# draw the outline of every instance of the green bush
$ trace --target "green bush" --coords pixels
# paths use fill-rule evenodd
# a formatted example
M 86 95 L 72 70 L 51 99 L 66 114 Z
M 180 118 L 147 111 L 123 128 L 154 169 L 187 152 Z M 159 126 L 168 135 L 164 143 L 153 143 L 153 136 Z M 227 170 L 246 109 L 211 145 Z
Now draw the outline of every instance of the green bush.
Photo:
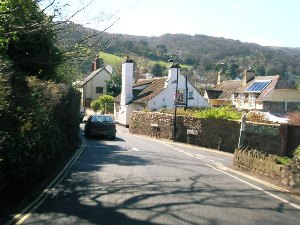
M 276 160 L 278 164 L 287 165 L 285 164 L 290 164 L 292 161 L 292 159 L 286 156 L 284 157 L 277 157 L 277 159 Z
M 177 108 L 177 114 L 180 115 L 191 116 L 201 118 L 210 118 L 221 119 L 236 120 L 240 120 L 242 115 L 242 114 L 235 109 L 227 106 L 223 107 L 215 108 L 193 109 L 188 109 L 184 110 L 183 108 Z M 174 114 L 174 109 L 161 109 L 159 112 L 171 114 Z
M 201 118 L 207 118 L 224 119 L 233 120 L 237 120 L 241 119 L 241 113 L 234 109 L 226 106 L 227 107 L 213 108 L 209 108 L 199 111 L 198 110 L 195 114 L 196 117 Z
M 17 72 L 6 70 L 0 59 L 0 147 L 0 195 L 5 196 L 5 190 L 15 194 L 20 193 L 29 189 L 44 176 L 49 172 L 49 168 L 54 166 L 72 152 L 78 144 L 80 93 L 72 88 L 65 85 L 42 81 L 33 77 L 26 78 L 23 76 L 16 76 Z M 18 192 L 14 193 L 13 190 L 18 190 Z
M 300 145 L 294 150 L 293 155 L 295 157 L 300 158 Z
M 102 95 L 96 100 L 92 101 L 91 106 L 91 108 L 95 111 L 101 110 L 102 112 L 107 113 L 113 113 L 114 101 L 114 97 L 109 95 Z

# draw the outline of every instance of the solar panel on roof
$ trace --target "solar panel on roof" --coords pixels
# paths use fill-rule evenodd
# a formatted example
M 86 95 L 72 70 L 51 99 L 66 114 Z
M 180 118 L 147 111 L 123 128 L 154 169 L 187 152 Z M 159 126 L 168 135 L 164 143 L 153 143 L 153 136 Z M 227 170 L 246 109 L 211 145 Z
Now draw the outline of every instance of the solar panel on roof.
M 261 81 L 257 82 L 254 82 L 251 86 L 247 88 L 245 92 L 260 92 L 266 88 L 271 81 Z

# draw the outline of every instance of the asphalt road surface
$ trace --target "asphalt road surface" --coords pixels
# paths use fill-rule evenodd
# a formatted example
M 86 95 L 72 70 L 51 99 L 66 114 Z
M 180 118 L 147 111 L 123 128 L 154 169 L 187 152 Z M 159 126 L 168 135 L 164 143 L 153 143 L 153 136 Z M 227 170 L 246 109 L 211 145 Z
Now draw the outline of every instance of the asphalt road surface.
M 115 141 L 100 139 L 83 139 L 80 155 L 50 191 L 49 195 L 34 203 L 32 209 L 19 215 L 19 224 L 102 224 L 109 225 L 118 224 L 122 225 L 149 224 L 210 224 L 214 225 L 269 224 L 275 225 L 290 224 L 294 225 L 299 224 L 300 214 L 300 200 L 269 185 L 261 183 L 230 169 L 232 162 L 232 154 L 209 150 L 207 149 L 134 135 L 119 130 Z

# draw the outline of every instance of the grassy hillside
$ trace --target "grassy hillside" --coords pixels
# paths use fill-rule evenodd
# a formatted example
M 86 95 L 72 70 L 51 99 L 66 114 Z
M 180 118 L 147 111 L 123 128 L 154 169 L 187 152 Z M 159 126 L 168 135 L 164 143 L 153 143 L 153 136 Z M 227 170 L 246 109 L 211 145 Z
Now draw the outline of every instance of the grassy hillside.
M 103 60 L 106 65 L 112 65 L 113 67 L 117 67 L 121 65 L 124 60 L 125 57 L 121 57 L 116 55 L 111 54 L 102 52 L 100 52 L 98 56 L 103 59 Z
M 102 52 L 101 51 L 98 55 L 99 57 L 103 59 L 105 65 L 111 65 L 115 68 L 120 67 L 126 57 L 127 56 L 123 56 L 123 57 L 108 53 Z M 166 61 L 158 60 L 147 60 L 146 62 L 150 68 L 152 66 L 155 64 L 159 64 L 164 67 L 168 68 L 170 65 L 170 63 Z M 180 64 L 181 67 L 185 69 L 189 68 L 190 66 L 186 64 Z M 139 56 L 134 56 L 134 58 L 137 58 Z M 139 57 L 140 59 L 142 58 L 140 57 Z

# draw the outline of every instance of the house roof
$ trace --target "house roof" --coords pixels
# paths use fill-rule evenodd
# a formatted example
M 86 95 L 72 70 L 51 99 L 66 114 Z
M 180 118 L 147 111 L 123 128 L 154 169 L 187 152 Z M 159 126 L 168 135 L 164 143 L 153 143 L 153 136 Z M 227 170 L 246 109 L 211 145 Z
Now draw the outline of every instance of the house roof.
M 83 78 L 85 79 L 78 84 L 81 85 L 81 86 L 85 84 L 86 83 L 96 75 L 103 70 L 108 71 L 106 72 L 110 73 L 105 67 L 101 67 L 103 68 L 100 68 L 94 71 L 89 75 L 85 78 Z
M 288 81 L 280 79 L 280 76 L 278 75 L 274 75 L 276 76 L 257 76 L 252 80 L 242 87 L 237 90 L 236 93 L 247 93 L 247 89 L 253 84 L 256 82 L 266 81 L 270 81 L 270 82 L 266 87 L 266 88 L 262 90 L 259 94 L 257 98 L 257 100 L 263 100 L 272 90 L 277 89 L 295 89 L 295 85 L 292 83 Z
M 211 90 L 206 91 L 208 98 L 213 99 L 221 99 L 226 100 L 230 99 L 232 94 L 236 93 L 237 94 L 241 94 L 248 93 L 249 88 L 256 82 L 265 82 L 269 81 L 270 83 L 266 84 L 267 86 L 263 89 L 261 91 L 255 92 L 258 94 L 257 99 L 262 101 L 273 89 L 295 89 L 295 85 L 290 82 L 280 79 L 280 75 L 277 75 L 273 76 L 257 76 L 246 84 L 247 85 L 242 86 L 242 81 L 240 80 L 230 80 L 224 81 L 219 84 L 215 85 Z
M 247 93 L 247 89 L 256 82 L 269 81 L 271 82 L 258 94 L 257 100 L 262 100 L 275 88 L 278 81 L 280 77 L 281 76 L 277 75 L 275 76 L 257 76 L 252 80 L 245 85 L 236 90 L 235 94 L 236 93 L 240 94 L 245 93 Z
M 242 81 L 240 80 L 226 80 L 228 81 L 224 81 L 219 84 L 215 85 L 211 90 L 206 90 L 207 94 L 210 99 L 224 99 L 226 100 L 231 99 L 231 95 L 236 92 L 237 89 L 242 86 Z
M 138 80 L 133 86 L 133 100 L 128 104 L 133 103 L 146 103 L 157 95 L 164 90 L 165 82 L 167 78 L 165 77 L 163 78 L 158 78 L 148 79 Z M 115 98 L 115 102 L 120 102 L 121 96 L 121 94 Z M 139 87 L 144 85 L 148 85 L 143 89 L 142 90 L 136 89 Z
M 145 103 L 159 94 L 164 89 L 166 78 L 162 78 L 158 79 L 153 79 L 151 83 L 144 89 L 136 95 L 134 95 L 132 102 L 139 103 Z M 142 83 L 136 83 L 133 88 L 138 86 L 143 85 Z

